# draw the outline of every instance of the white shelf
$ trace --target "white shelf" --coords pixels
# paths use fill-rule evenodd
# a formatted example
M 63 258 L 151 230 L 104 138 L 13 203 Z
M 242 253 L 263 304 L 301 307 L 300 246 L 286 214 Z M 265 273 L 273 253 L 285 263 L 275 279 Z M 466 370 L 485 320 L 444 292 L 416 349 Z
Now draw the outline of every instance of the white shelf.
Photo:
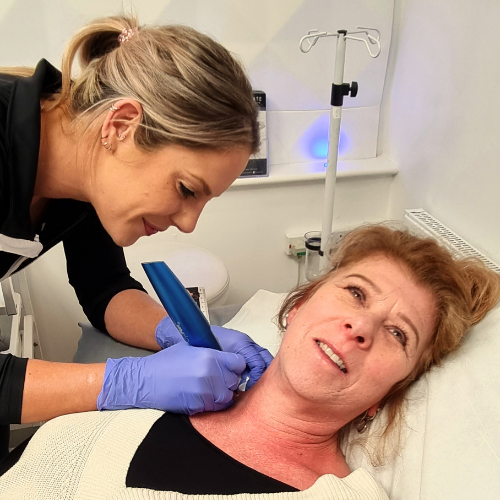
M 325 165 L 325 161 L 280 164 L 270 165 L 270 173 L 268 177 L 260 177 L 240 178 L 235 181 L 231 187 L 256 186 L 263 185 L 313 181 L 324 180 L 326 170 Z M 379 156 L 374 158 L 356 160 L 340 161 L 338 165 L 337 176 L 338 179 L 344 179 L 360 177 L 374 177 L 395 176 L 399 171 L 398 167 L 385 156 Z

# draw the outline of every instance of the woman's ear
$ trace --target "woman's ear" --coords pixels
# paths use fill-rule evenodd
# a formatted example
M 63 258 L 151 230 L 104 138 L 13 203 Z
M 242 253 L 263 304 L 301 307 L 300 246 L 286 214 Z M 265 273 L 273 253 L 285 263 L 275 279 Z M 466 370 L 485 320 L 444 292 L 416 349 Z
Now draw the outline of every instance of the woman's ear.
M 371 406 L 367 411 L 369 417 L 373 417 L 378 410 L 379 408 L 380 402 L 378 402 Z
M 286 326 L 288 326 L 291 322 L 300 308 L 301 304 L 301 302 L 297 302 L 288 313 L 286 316 Z
M 101 131 L 101 138 L 105 139 L 115 150 L 117 145 L 117 141 L 124 141 L 127 137 L 132 138 L 138 125 L 142 119 L 143 112 L 141 104 L 135 100 L 131 99 L 123 99 L 113 103 L 106 115 Z

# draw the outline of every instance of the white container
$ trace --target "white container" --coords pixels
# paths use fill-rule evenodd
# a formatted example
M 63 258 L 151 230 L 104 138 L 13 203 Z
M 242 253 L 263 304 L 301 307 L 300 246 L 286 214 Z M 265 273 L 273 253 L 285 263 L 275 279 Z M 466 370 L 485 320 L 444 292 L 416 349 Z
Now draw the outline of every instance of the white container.
M 143 249 L 140 254 L 132 251 L 133 247 L 127 248 L 127 263 L 133 277 L 140 281 L 150 296 L 159 301 L 141 265 L 142 262 L 163 261 L 167 264 L 185 287 L 204 287 L 209 307 L 223 306 L 227 299 L 230 279 L 227 268 L 221 259 L 203 248 L 184 243 L 170 242 L 160 245 L 156 245 L 146 251 Z
M 312 281 L 318 277 L 322 272 L 320 268 L 320 257 L 319 252 L 321 244 L 321 232 L 317 231 L 310 231 L 304 234 L 306 248 L 305 271 L 305 276 L 308 281 Z

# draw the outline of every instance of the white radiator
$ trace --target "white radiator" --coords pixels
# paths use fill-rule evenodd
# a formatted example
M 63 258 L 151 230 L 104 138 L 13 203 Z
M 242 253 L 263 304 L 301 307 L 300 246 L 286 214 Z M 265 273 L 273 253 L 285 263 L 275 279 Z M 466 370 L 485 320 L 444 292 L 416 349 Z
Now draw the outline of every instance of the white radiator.
M 423 209 L 407 209 L 405 216 L 406 220 L 410 222 L 409 227 L 415 229 L 422 234 L 427 236 L 431 236 L 446 246 L 454 255 L 462 257 L 475 257 L 484 262 L 487 267 L 500 274 L 500 266 L 482 253 Z

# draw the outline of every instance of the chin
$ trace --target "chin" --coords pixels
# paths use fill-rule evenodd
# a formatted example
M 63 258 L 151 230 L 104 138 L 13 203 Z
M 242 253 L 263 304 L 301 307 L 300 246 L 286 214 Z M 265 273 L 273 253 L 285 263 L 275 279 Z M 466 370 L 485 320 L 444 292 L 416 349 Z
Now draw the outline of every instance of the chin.
M 121 247 L 126 247 L 130 246 L 136 242 L 139 238 L 138 236 L 129 234 L 115 234 L 117 235 L 110 234 L 110 235 L 113 240 L 115 244 Z

